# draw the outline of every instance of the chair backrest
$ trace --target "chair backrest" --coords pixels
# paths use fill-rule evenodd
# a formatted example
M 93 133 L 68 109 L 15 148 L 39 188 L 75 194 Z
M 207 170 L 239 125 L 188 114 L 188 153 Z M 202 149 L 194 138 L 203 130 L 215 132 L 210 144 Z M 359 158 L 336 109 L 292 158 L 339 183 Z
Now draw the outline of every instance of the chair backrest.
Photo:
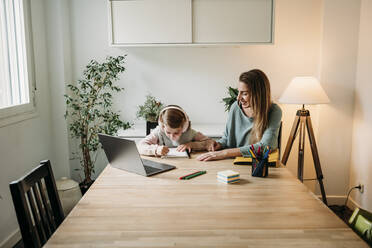
M 47 160 L 45 161 L 41 161 L 39 166 L 34 169 L 25 176 L 16 181 L 10 182 L 10 188 L 17 217 L 25 247 L 42 247 L 62 222 L 64 218 L 64 216 L 57 190 L 50 162 L 51 161 Z
M 366 210 L 358 208 L 356 208 L 353 213 L 349 220 L 349 224 L 353 230 L 371 246 L 372 246 L 372 213 Z
M 282 124 L 283 122 L 281 121 L 279 129 L 278 138 L 278 149 L 279 155 L 278 160 L 280 160 L 281 152 L 281 147 L 282 131 Z

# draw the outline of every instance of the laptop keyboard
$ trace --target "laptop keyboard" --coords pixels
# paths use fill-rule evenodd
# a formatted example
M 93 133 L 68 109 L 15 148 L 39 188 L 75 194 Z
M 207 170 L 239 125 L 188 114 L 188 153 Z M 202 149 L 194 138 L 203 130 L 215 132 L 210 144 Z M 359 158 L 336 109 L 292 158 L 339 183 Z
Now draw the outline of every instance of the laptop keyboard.
M 148 166 L 145 165 L 144 167 L 147 174 L 148 174 L 162 170 L 160 169 Z
M 144 159 L 142 159 L 143 164 L 146 166 L 155 167 L 159 167 L 159 163 L 157 162 L 155 162 L 150 160 Z
M 149 174 L 156 172 L 162 171 L 168 167 L 170 166 L 166 164 L 163 164 L 153 161 L 145 159 L 142 159 L 143 164 L 145 168 L 146 173 Z

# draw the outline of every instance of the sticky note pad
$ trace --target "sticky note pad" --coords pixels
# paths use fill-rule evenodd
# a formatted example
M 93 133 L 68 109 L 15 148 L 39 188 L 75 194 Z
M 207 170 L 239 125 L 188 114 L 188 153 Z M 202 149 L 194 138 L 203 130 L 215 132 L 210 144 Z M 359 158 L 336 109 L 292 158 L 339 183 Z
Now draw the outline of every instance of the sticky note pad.
M 239 181 L 240 179 L 240 174 L 237 172 L 230 170 L 224 170 L 226 171 L 221 171 L 217 173 L 217 177 L 218 181 L 222 182 L 223 183 L 234 183 Z

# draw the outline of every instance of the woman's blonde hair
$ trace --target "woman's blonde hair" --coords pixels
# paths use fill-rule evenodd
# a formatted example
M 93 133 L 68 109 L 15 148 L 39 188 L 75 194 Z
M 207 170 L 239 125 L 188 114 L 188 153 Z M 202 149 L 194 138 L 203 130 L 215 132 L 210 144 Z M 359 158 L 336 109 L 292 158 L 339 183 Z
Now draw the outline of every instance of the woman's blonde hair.
M 268 125 L 268 113 L 272 103 L 271 98 L 270 83 L 265 73 L 258 69 L 254 69 L 247 72 L 242 73 L 239 78 L 239 81 L 247 85 L 250 96 L 250 104 L 253 111 L 254 124 L 251 131 L 250 140 L 249 140 L 251 144 L 257 143 L 261 139 L 264 132 Z

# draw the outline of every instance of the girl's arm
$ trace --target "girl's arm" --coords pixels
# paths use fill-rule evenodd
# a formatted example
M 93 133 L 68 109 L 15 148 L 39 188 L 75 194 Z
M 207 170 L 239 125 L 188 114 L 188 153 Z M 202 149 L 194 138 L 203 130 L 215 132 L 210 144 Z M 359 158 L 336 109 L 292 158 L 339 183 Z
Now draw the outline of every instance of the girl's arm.
M 156 151 L 159 146 L 158 134 L 157 136 L 155 132 L 152 132 L 139 142 L 138 147 L 137 145 L 140 154 L 143 155 L 151 155 L 155 156 L 157 155 Z
M 195 136 L 194 137 L 193 142 L 190 142 L 190 145 L 191 149 L 196 150 L 206 150 L 210 140 L 212 140 L 211 139 L 204 135 L 200 132 L 197 132 Z

